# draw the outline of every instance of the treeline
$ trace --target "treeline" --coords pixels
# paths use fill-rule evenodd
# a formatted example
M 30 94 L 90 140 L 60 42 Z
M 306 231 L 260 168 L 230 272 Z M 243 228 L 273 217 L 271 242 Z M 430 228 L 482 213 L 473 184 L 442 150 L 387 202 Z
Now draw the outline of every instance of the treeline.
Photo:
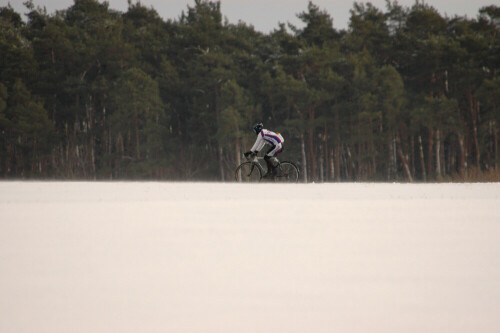
M 336 30 L 330 15 L 311 3 L 299 16 L 305 28 L 281 25 L 269 34 L 263 34 L 243 22 L 231 24 L 224 19 L 219 2 L 196 0 L 175 20 L 163 20 L 153 8 L 130 2 L 126 13 L 110 10 L 107 3 L 94 0 L 75 0 L 72 7 L 50 14 L 26 1 L 29 10 L 26 21 L 9 6 L 0 8 L 0 177 L 32 179 L 111 179 L 232 180 L 234 169 L 256 138 L 251 129 L 255 122 L 262 121 L 267 128 L 281 132 L 286 139 L 284 157 L 299 163 L 306 181 L 425 181 L 467 179 L 472 174 L 492 173 L 499 168 L 500 92 L 500 6 L 483 7 L 476 18 L 444 17 L 429 5 L 417 3 L 410 8 L 389 1 L 384 12 L 368 3 L 354 3 L 348 30 Z

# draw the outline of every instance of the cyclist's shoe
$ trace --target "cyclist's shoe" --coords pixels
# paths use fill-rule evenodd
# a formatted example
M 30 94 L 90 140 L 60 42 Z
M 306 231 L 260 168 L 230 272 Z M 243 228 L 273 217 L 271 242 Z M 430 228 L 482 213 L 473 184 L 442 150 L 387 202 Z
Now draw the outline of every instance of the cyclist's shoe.
M 254 152 L 251 151 L 244 153 L 244 155 L 247 160 L 251 160 L 255 158 L 257 154 Z
M 269 171 L 263 177 L 263 178 L 270 179 L 275 177 L 279 175 L 279 168 L 277 167 L 273 167 L 272 169 L 268 169 Z
M 277 159 L 275 157 L 271 157 L 266 155 L 264 158 L 265 161 L 267 166 L 268 172 L 269 173 L 271 172 L 268 170 L 272 170 L 277 167 L 278 163 L 277 164 Z
M 274 177 L 276 175 L 272 172 L 267 172 L 263 177 L 263 178 L 268 179 L 270 179 Z
M 263 177 L 263 178 L 270 179 L 274 178 L 276 174 L 278 168 L 277 167 L 277 159 L 274 157 L 269 156 L 265 156 L 264 158 L 267 166 L 267 172 Z

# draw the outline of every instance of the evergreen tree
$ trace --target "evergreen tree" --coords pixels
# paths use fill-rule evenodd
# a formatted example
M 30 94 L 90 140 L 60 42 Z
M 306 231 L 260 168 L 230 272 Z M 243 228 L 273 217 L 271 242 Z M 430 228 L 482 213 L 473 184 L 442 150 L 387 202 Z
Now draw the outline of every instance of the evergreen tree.
M 160 98 L 158 83 L 140 69 L 132 68 L 123 72 L 118 79 L 114 88 L 110 93 L 111 105 L 113 112 L 110 118 L 111 134 L 115 140 L 121 160 L 117 160 L 118 166 L 125 165 L 125 171 L 118 176 L 140 177 L 148 175 L 147 170 L 149 160 L 156 156 L 158 151 L 162 149 L 160 128 L 164 115 Z M 133 171 L 132 175 L 127 173 L 129 165 Z
M 270 34 L 262 34 L 243 22 L 232 24 L 223 19 L 220 1 L 197 0 L 175 20 L 164 21 L 155 10 L 130 1 L 126 13 L 111 10 L 107 2 L 96 0 L 75 0 L 70 7 L 51 14 L 27 1 L 27 23 L 9 6 L 0 8 L 0 172 L 3 177 L 42 177 L 98 179 L 127 178 L 229 180 L 243 150 L 253 143 L 254 138 L 250 129 L 254 122 L 263 121 L 267 126 L 283 133 L 287 141 L 285 155 L 300 164 L 305 181 L 388 180 L 424 181 L 456 178 L 466 180 L 472 175 L 498 170 L 499 158 L 499 82 L 500 58 L 499 7 L 494 5 L 481 8 L 476 19 L 460 17 L 444 18 L 434 7 L 421 3 L 408 8 L 388 0 L 385 12 L 368 3 L 353 4 L 348 30 L 336 30 L 330 15 L 311 2 L 299 16 L 305 28 L 282 24 Z

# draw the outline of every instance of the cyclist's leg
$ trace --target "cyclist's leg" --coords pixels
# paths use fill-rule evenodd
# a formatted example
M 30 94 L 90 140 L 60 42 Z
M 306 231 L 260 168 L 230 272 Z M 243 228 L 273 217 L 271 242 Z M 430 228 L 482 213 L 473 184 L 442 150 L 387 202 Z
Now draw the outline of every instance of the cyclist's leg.
M 265 160 L 268 168 L 267 175 L 271 174 L 271 171 L 273 174 L 277 174 L 279 170 L 278 171 L 278 167 L 279 163 L 277 157 L 275 156 L 282 152 L 283 148 L 281 143 L 278 143 L 280 144 L 271 147 L 268 151 L 265 156 Z
M 275 147 L 271 152 L 270 150 L 270 154 L 274 154 L 272 156 L 276 157 L 276 156 L 282 152 L 284 148 L 282 144 L 280 142 L 279 144 L 275 146 Z

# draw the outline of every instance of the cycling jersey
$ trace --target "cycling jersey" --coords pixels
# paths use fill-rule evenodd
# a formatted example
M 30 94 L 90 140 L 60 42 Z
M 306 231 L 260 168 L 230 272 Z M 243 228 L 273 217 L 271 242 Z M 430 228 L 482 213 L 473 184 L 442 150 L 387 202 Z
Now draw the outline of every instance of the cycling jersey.
M 266 129 L 262 129 L 258 135 L 256 141 L 251 150 L 253 152 L 259 152 L 266 144 L 271 146 L 271 149 L 267 153 L 268 156 L 274 156 L 281 152 L 282 148 L 282 144 L 284 143 L 284 139 L 281 134 L 270 131 Z

